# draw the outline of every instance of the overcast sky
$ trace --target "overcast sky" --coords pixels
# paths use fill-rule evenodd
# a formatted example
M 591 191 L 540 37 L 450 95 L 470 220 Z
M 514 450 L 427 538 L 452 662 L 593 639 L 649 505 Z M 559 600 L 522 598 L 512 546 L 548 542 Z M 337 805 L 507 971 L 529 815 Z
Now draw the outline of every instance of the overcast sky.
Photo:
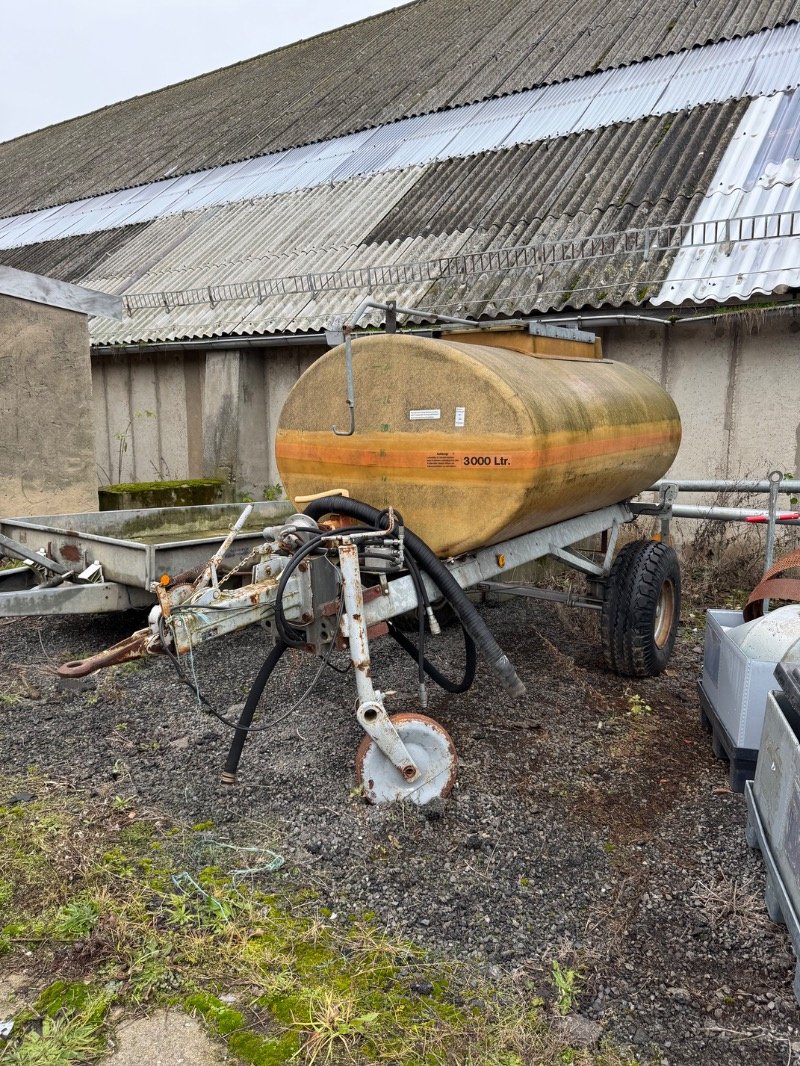
M 0 33 L 0 141 L 235 62 L 402 4 L 403 0 L 251 0 L 28 0 L 24 3 L 1 0 L 2 26 Z

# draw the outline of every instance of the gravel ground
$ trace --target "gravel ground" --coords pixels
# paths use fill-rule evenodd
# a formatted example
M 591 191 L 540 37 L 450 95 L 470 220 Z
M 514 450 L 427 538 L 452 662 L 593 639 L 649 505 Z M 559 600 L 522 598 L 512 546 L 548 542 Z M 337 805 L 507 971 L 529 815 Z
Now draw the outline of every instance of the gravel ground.
M 352 793 L 354 755 L 361 733 L 353 715 L 353 678 L 327 671 L 307 703 L 272 730 L 250 736 L 235 788 L 218 783 L 230 734 L 199 711 L 165 659 L 113 670 L 67 689 L 46 666 L 102 649 L 144 623 L 138 618 L 18 619 L 0 623 L 0 690 L 23 697 L 0 705 L 0 758 L 8 773 L 31 767 L 85 787 L 118 789 L 190 823 L 213 820 L 218 838 L 247 843 L 256 837 L 286 855 L 285 877 L 317 888 L 339 916 L 371 910 L 389 928 L 447 957 L 473 960 L 494 976 L 512 972 L 520 984 L 552 1000 L 551 960 L 581 967 L 584 976 L 575 1009 L 590 1039 L 602 1030 L 646 1063 L 789 1064 L 800 1052 L 800 1016 L 791 988 L 795 964 L 786 930 L 769 922 L 763 906 L 764 877 L 761 861 L 744 843 L 744 799 L 728 791 L 726 766 L 713 760 L 710 740 L 699 725 L 696 686 L 702 659 L 702 631 L 682 625 L 674 661 L 662 678 L 634 682 L 605 673 L 589 615 L 528 600 L 483 607 L 483 615 L 529 688 L 526 698 L 512 703 L 482 666 L 470 693 L 451 697 L 432 687 L 428 713 L 449 729 L 460 757 L 458 785 L 449 801 L 424 811 L 406 806 L 371 808 Z M 196 666 L 203 693 L 221 710 L 242 700 L 266 652 L 264 631 L 255 628 L 199 651 Z M 415 710 L 416 668 L 390 639 L 373 645 L 375 683 L 393 692 L 390 711 Z M 268 715 L 279 715 L 306 686 L 316 667 L 309 659 L 286 656 L 276 674 Z M 438 661 L 460 672 L 461 634 L 448 630 L 436 642 Z

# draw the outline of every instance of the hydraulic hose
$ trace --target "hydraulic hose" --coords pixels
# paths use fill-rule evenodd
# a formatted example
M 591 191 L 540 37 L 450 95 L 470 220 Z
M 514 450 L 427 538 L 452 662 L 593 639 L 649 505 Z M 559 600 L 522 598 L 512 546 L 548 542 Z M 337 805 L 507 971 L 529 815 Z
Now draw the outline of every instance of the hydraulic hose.
M 242 710 L 221 777 L 223 783 L 232 785 L 236 783 L 236 778 L 243 747 L 249 735 L 249 730 L 260 699 L 268 680 L 283 654 L 287 650 L 287 646 L 282 640 L 278 640 L 265 660 L 252 686 Z
M 423 656 L 423 662 L 424 670 L 432 680 L 444 690 L 454 694 L 466 692 L 470 689 L 474 680 L 477 661 L 477 655 L 475 643 L 465 628 L 461 627 L 464 635 L 466 660 L 464 674 L 460 682 L 453 682 L 443 674 Z M 389 621 L 389 633 L 402 648 L 413 658 L 417 658 L 420 649 L 400 630 Z
M 479 651 L 512 696 L 518 697 L 525 693 L 525 687 L 508 658 L 499 646 L 473 605 L 448 570 L 426 544 L 406 527 L 404 537 L 405 548 L 436 585 L 457 614 L 465 630 L 474 641 Z M 320 498 L 309 503 L 304 513 L 316 520 L 327 514 L 343 514 L 373 526 L 385 528 L 385 512 L 381 512 L 367 504 L 350 498 L 337 496 Z

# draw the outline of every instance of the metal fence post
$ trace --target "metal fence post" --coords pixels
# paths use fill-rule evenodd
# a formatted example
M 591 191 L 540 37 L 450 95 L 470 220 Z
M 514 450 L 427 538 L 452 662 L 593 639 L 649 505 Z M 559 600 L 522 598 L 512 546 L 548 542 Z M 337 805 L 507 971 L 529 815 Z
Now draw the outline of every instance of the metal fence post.
M 769 486 L 769 503 L 767 539 L 765 557 L 765 574 L 773 565 L 776 529 L 778 490 L 783 477 L 782 471 L 774 470 L 768 474 Z M 763 604 L 764 615 L 769 612 L 769 599 L 764 599 Z

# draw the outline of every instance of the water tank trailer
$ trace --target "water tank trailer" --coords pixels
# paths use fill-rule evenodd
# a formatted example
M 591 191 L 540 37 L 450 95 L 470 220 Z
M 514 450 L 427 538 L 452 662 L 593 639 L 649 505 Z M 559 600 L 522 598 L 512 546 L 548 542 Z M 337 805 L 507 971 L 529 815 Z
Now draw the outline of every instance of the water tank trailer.
M 273 627 L 274 644 L 236 721 L 222 780 L 235 783 L 242 750 L 271 672 L 289 647 L 328 659 L 335 647 L 348 650 L 357 691 L 357 718 L 366 733 L 356 755 L 356 778 L 370 802 L 408 800 L 421 805 L 451 792 L 458 762 L 452 739 L 441 725 L 425 715 L 428 679 L 455 694 L 470 688 L 480 655 L 513 699 L 525 691 L 514 666 L 495 640 L 465 590 L 513 587 L 492 580 L 518 565 L 551 555 L 587 576 L 585 597 L 523 587 L 518 592 L 599 609 L 605 662 L 617 674 L 640 677 L 659 674 L 669 661 L 679 620 L 680 578 L 676 555 L 664 540 L 633 540 L 614 556 L 620 527 L 641 513 L 661 515 L 664 532 L 674 496 L 668 487 L 655 505 L 630 501 L 668 471 L 678 449 L 681 423 L 673 401 L 655 381 L 632 367 L 603 358 L 593 335 L 521 324 L 516 328 L 451 329 L 437 337 L 386 333 L 353 339 L 347 327 L 342 342 L 313 364 L 297 381 L 283 407 L 276 436 L 276 457 L 284 486 L 299 512 L 280 525 L 265 529 L 263 539 L 251 553 L 248 584 L 235 588 L 224 571 L 225 556 L 249 512 L 249 507 L 206 567 L 152 586 L 156 600 L 147 627 L 109 651 L 60 667 L 62 676 L 82 676 L 100 667 L 147 654 L 167 653 L 177 666 L 203 642 L 260 620 Z M 372 675 L 370 644 L 389 634 L 418 662 L 420 713 L 390 714 Z M 440 632 L 435 607 L 446 603 L 464 631 L 465 669 L 458 680 L 443 676 L 427 659 L 426 646 Z M 417 618 L 416 644 L 397 622 L 412 612 Z M 590 554 L 573 546 L 602 534 L 602 550 Z

